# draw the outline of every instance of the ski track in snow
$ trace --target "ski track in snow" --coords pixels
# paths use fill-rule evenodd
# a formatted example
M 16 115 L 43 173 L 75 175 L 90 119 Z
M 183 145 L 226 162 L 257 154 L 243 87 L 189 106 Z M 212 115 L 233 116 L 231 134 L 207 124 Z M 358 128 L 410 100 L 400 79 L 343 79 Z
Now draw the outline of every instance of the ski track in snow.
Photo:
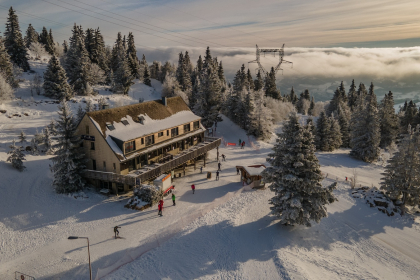
M 349 150 L 341 149 L 330 153 L 317 153 L 323 173 L 329 176 L 323 183 L 328 184 L 337 178 L 339 183 L 335 193 L 339 201 L 328 206 L 329 217 L 309 228 L 300 226 L 286 227 L 279 225 L 270 214 L 268 200 L 273 196 L 270 190 L 245 191 L 192 222 L 172 238 L 108 275 L 104 279 L 393 279 L 417 279 L 420 274 L 420 219 L 414 220 L 409 217 L 389 217 L 373 208 L 369 208 L 362 200 L 353 198 L 344 178 L 352 176 L 355 169 L 358 173 L 359 183 L 367 186 L 378 185 L 383 167 L 357 161 L 348 156 Z M 5 162 L 9 144 L 23 129 L 28 135 L 28 143 L 36 130 L 40 131 L 56 116 L 57 104 L 44 103 L 51 100 L 42 96 L 32 96 L 25 82 L 15 95 L 20 98 L 1 105 L 0 109 L 6 109 L 7 113 L 0 116 L 0 279 L 12 279 L 15 270 L 34 275 L 37 279 L 84 279 L 88 277 L 86 240 L 66 240 L 69 235 L 86 236 L 90 238 L 93 275 L 100 268 L 106 267 L 122 258 L 128 250 L 183 221 L 183 217 L 194 214 L 205 206 L 211 206 L 214 200 L 242 187 L 235 169 L 235 165 L 265 164 L 265 157 L 271 150 L 274 140 L 269 143 L 260 142 L 250 137 L 256 147 L 247 144 L 244 150 L 234 147 L 220 147 L 220 154 L 225 154 L 228 160 L 223 163 L 219 181 L 205 179 L 205 174 L 189 169 L 186 176 L 175 180 L 177 200 L 177 206 L 173 207 L 169 198 L 165 199 L 164 217 L 157 217 L 156 206 L 139 213 L 122 207 L 128 198 L 105 197 L 90 191 L 84 192 L 89 198 L 83 199 L 56 194 L 51 186 L 52 176 L 49 170 L 50 156 L 27 156 L 26 171 L 20 173 Z M 153 80 L 151 89 L 136 80 L 128 96 L 113 95 L 103 87 L 96 88 L 112 104 L 134 104 L 141 98 L 152 100 L 160 98 L 161 84 Z M 245 132 L 224 117 L 224 121 L 218 124 L 216 136 L 222 136 L 226 142 L 238 143 L 239 138 L 249 142 Z M 216 170 L 216 151 L 211 151 L 209 162 L 203 173 Z M 112 228 L 116 225 L 122 226 L 120 233 L 125 239 L 114 240 Z M 46 64 L 34 62 L 31 67 L 41 73 Z M 74 112 L 85 98 L 77 96 L 78 103 L 70 103 Z M 192 195 L 190 186 L 193 182 L 197 187 L 196 194 Z M 32 75 L 23 73 L 23 78 L 31 79 Z M 21 117 L 5 117 L 20 113 Z

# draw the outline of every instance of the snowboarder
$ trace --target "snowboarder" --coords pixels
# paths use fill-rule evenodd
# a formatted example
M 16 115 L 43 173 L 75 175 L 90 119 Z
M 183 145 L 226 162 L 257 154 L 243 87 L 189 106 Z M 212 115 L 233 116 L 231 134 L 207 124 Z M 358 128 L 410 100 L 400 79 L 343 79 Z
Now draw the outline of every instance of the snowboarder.
M 216 174 L 216 180 L 219 180 L 219 171 L 217 171 Z
M 221 171 L 221 163 L 219 161 L 218 166 L 218 171 Z
M 239 174 L 239 168 L 236 168 L 237 174 L 238 176 Z
M 158 213 L 159 216 L 163 216 L 162 212 L 163 208 L 163 202 L 161 205 L 159 202 L 158 208 L 159 212 Z
M 226 161 L 226 158 L 224 154 L 222 154 L 222 161 Z
M 172 194 L 173 207 L 174 206 L 176 205 L 175 198 L 176 200 L 175 194 Z
M 241 146 L 241 139 L 239 139 L 239 146 Z
M 202 165 L 200 168 L 200 173 L 202 173 L 203 169 Z
M 194 195 L 195 192 L 195 185 L 193 184 L 192 183 L 191 188 L 193 192 Z
M 122 228 L 118 226 L 115 226 L 114 229 L 115 239 L 117 239 L 117 235 L 119 238 L 119 233 L 118 228 Z

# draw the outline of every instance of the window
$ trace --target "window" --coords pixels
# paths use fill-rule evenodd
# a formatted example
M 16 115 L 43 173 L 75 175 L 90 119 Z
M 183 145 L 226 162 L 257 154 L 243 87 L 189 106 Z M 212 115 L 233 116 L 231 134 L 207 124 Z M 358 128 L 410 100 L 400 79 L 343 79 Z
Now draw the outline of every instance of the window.
M 184 124 L 184 133 L 191 131 L 190 130 L 190 124 L 186 124 L 185 126 Z
M 179 136 L 178 135 L 178 127 L 171 129 L 171 137 Z
M 132 141 L 124 143 L 125 153 L 127 153 L 131 152 L 135 150 L 135 141 Z
M 167 130 L 167 136 L 169 136 L 169 130 Z
M 129 125 L 128 121 L 127 120 L 123 120 L 121 121 L 125 126 Z
M 194 130 L 199 129 L 200 122 L 198 121 L 197 121 L 193 123 L 193 128 Z
M 163 132 L 159 132 L 158 135 L 158 137 L 162 137 L 163 136 Z
M 107 162 L 103 161 L 103 168 L 105 172 L 106 170 L 106 163 Z
M 116 172 L 116 165 L 117 164 L 113 163 L 113 171 Z
M 109 122 L 108 123 L 107 121 L 106 126 L 110 131 L 115 130 L 115 128 L 113 124 Z
M 84 141 L 81 141 L 80 146 L 81 147 L 85 146 L 84 145 Z
M 86 134 L 89 135 L 89 126 L 86 126 Z
M 93 170 L 96 170 L 96 160 L 92 160 Z
M 144 145 L 144 138 L 141 138 L 141 145 Z
M 154 135 L 150 135 L 150 136 L 145 137 L 146 141 L 146 146 L 148 146 L 154 144 Z
M 91 150 L 95 150 L 95 142 L 91 142 Z

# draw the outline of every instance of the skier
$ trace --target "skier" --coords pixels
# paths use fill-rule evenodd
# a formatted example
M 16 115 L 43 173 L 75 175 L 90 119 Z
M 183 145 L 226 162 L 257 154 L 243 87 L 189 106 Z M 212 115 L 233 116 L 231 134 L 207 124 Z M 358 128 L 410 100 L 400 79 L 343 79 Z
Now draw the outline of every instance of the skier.
M 345 180 L 348 181 L 348 179 L 349 178 L 345 177 Z
M 115 239 L 117 239 L 117 235 L 119 238 L 119 233 L 118 228 L 122 228 L 118 226 L 115 226 L 114 229 Z
M 164 202 L 162 198 L 159 202 L 159 204 L 163 206 Z
M 226 158 L 224 154 L 222 154 L 222 161 L 226 161 Z
M 245 143 L 245 141 L 243 141 L 241 145 L 241 149 L 244 149 Z
M 241 139 L 239 139 L 239 146 L 241 146 Z
M 176 205 L 175 200 L 176 196 L 175 198 L 175 194 L 172 194 L 173 207 L 174 206 Z
M 202 165 L 200 168 L 200 173 L 202 173 L 203 169 Z
M 217 171 L 216 174 L 216 180 L 219 180 L 219 171 Z
M 159 202 L 158 208 L 159 212 L 158 213 L 159 216 L 163 216 L 162 212 L 163 208 L 163 204 L 160 204 Z
M 193 184 L 192 183 L 191 188 L 193 192 L 194 195 L 195 189 L 195 185 Z
M 218 170 L 221 171 L 221 163 L 219 161 L 218 166 Z

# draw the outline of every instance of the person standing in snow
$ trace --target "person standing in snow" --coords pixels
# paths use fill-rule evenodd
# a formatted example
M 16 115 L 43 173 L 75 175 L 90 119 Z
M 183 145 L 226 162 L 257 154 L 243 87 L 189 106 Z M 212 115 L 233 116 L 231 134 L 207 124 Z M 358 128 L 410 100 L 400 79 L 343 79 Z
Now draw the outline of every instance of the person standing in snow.
M 241 146 L 241 139 L 239 139 L 239 146 Z
M 193 192 L 194 195 L 195 192 L 195 185 L 193 184 L 192 183 L 191 188 Z
M 216 174 L 216 181 L 220 180 L 219 179 L 219 171 L 217 171 Z
M 202 165 L 200 168 L 200 173 L 202 173 L 203 169 Z
M 239 168 L 236 168 L 237 174 L 238 176 L 239 174 Z
M 222 156 L 222 161 L 226 161 L 226 157 L 223 153 Z
M 158 215 L 161 216 L 163 216 L 162 212 L 163 208 L 163 204 L 160 204 L 159 202 L 158 208 L 159 212 L 158 210 Z
M 115 226 L 114 229 L 115 240 L 117 237 L 118 235 L 119 237 L 119 233 L 118 228 L 122 228 L 118 226 Z
M 245 141 L 243 141 L 241 145 L 241 149 L 244 149 L 245 143 Z
M 175 194 L 172 194 L 173 207 L 174 206 L 176 205 L 175 199 L 175 197 L 176 199 Z
M 219 161 L 218 166 L 218 171 L 221 171 L 221 163 Z

